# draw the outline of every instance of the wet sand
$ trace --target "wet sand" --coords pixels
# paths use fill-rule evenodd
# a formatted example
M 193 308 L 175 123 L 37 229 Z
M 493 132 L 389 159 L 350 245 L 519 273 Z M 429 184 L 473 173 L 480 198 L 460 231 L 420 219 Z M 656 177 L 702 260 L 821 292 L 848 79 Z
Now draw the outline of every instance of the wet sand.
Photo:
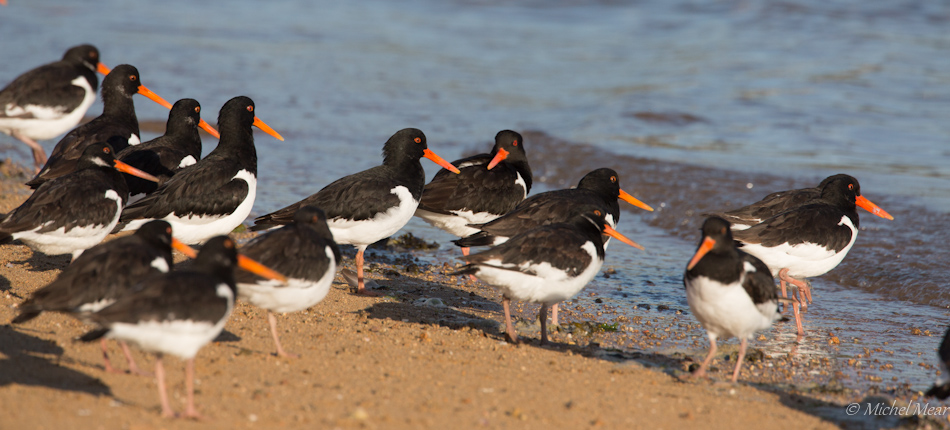
M 203 421 L 162 419 L 154 378 L 103 372 L 99 344 L 82 344 L 72 340 L 91 328 L 63 315 L 45 314 L 21 326 L 0 325 L 0 399 L 4 412 L 0 428 L 396 428 L 728 428 L 760 426 L 767 421 L 769 428 L 871 428 L 921 424 L 933 426 L 947 421 L 846 416 L 846 405 L 873 395 L 890 405 L 890 398 L 877 393 L 857 392 L 826 383 L 821 360 L 802 362 L 753 349 L 737 385 L 728 383 L 736 348 L 723 347 L 710 380 L 683 379 L 686 370 L 706 354 L 704 341 L 687 353 L 666 353 L 650 349 L 653 340 L 677 335 L 675 327 L 652 326 L 649 320 L 630 320 L 602 325 L 596 309 L 574 303 L 565 307 L 563 325 L 551 335 L 554 346 L 538 346 L 538 324 L 532 321 L 538 306 L 517 306 L 519 332 L 527 342 L 516 346 L 503 342 L 500 294 L 484 284 L 446 275 L 457 263 L 427 264 L 396 245 L 368 251 L 369 277 L 386 297 L 355 297 L 341 275 L 325 301 L 303 312 L 278 317 L 285 349 L 302 354 L 300 359 L 276 358 L 264 311 L 239 302 L 221 337 L 197 354 L 197 402 Z M 7 322 L 15 315 L 15 305 L 53 279 L 68 262 L 67 256 L 47 257 L 18 244 L 0 245 L 0 321 Z M 28 195 L 23 168 L 5 163 L 0 170 L 0 212 L 8 212 Z M 183 364 L 170 356 L 165 363 L 173 406 L 180 411 L 184 401 Z M 141 367 L 151 369 L 155 360 L 138 350 L 133 352 Z M 125 369 L 120 350 L 112 344 L 112 361 Z M 896 400 L 906 403 L 914 394 L 902 393 Z M 343 269 L 354 269 L 349 251 Z M 679 323 L 696 324 L 684 315 Z

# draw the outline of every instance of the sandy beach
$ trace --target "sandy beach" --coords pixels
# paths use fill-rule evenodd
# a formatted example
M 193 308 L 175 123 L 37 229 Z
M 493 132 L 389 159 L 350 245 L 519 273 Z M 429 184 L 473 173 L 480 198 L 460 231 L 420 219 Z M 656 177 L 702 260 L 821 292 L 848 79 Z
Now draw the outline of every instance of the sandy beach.
M 597 310 L 566 304 L 561 326 L 550 334 L 555 344 L 541 348 L 538 343 L 537 305 L 517 305 L 518 329 L 526 342 L 515 346 L 504 342 L 500 295 L 486 284 L 448 275 L 456 266 L 456 261 L 432 264 L 418 260 L 396 245 L 368 250 L 369 277 L 385 296 L 374 298 L 356 296 L 340 274 L 325 301 L 305 311 L 278 317 L 285 349 L 303 355 L 298 359 L 276 358 L 264 311 L 239 302 L 221 337 L 197 354 L 197 405 L 204 418 L 200 421 L 162 419 L 154 377 L 104 373 L 99 345 L 73 341 L 91 328 L 65 315 L 45 314 L 21 326 L 9 326 L 17 304 L 51 280 L 68 264 L 68 257 L 39 255 L 17 243 L 0 246 L 0 399 L 4 411 L 0 429 L 317 428 L 413 429 L 418 428 L 603 428 L 747 428 L 768 423 L 768 428 L 817 428 L 940 427 L 947 419 L 849 414 L 845 407 L 860 400 L 891 403 L 892 397 L 835 388 L 825 384 L 800 384 L 828 367 L 818 359 L 805 363 L 752 350 L 737 385 L 727 383 L 737 351 L 728 345 L 722 348 L 709 381 L 684 378 L 688 368 L 706 354 L 705 344 L 687 354 L 662 354 L 647 348 L 652 338 L 677 335 L 668 328 L 651 326 L 649 321 L 600 322 Z M 7 162 L 0 169 L 0 213 L 11 210 L 29 195 L 24 168 Z M 165 361 L 173 406 L 181 411 L 184 400 L 183 363 L 170 357 Z M 154 358 L 135 349 L 134 355 L 141 367 L 153 370 Z M 120 349 L 111 343 L 113 362 L 125 369 Z M 346 249 L 344 269 L 353 269 L 352 250 Z M 905 405 L 914 394 L 893 399 Z

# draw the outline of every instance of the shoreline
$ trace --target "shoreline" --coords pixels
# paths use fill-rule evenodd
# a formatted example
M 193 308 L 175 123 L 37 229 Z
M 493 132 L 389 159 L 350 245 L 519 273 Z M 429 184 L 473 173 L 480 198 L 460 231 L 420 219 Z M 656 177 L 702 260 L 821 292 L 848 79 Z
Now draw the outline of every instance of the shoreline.
M 706 353 L 704 341 L 684 352 L 664 352 L 648 345 L 678 335 L 677 326 L 697 323 L 678 311 L 672 322 L 654 325 L 655 319 L 612 315 L 606 305 L 594 310 L 585 298 L 572 300 L 562 311 L 563 324 L 551 334 L 552 346 L 538 347 L 537 305 L 515 304 L 516 329 L 528 343 L 505 344 L 499 292 L 482 283 L 444 275 L 456 268 L 456 262 L 428 263 L 404 249 L 375 249 L 367 252 L 367 279 L 375 282 L 387 296 L 380 298 L 355 297 L 339 272 L 328 298 L 306 311 L 277 317 L 286 350 L 302 354 L 301 359 L 279 359 L 275 355 L 264 311 L 239 302 L 220 339 L 202 349 L 196 359 L 196 405 L 205 418 L 201 422 L 161 419 L 154 378 L 103 372 L 99 346 L 72 341 L 89 328 L 64 315 L 44 315 L 21 326 L 9 326 L 16 304 L 53 279 L 68 262 L 68 257 L 35 254 L 24 245 L 0 245 L 0 400 L 6 407 L 4 428 L 257 428 L 672 428 L 687 427 L 724 428 L 756 425 L 766 419 L 775 428 L 872 428 L 919 424 L 937 426 L 948 423 L 945 418 L 903 418 L 886 413 L 849 416 L 845 407 L 864 398 L 869 412 L 891 405 L 913 407 L 911 392 L 897 392 L 896 400 L 876 392 L 855 392 L 834 383 L 834 373 L 820 374 L 829 362 L 813 359 L 802 363 L 761 352 L 762 339 L 778 335 L 771 329 L 753 344 L 737 385 L 727 383 L 736 347 L 724 344 L 707 381 L 684 380 L 682 374 Z M 22 185 L 25 168 L 4 162 L 0 166 L 0 213 L 9 211 L 30 194 Z M 181 410 L 184 397 L 182 362 L 172 358 L 165 362 L 174 409 Z M 151 370 L 155 359 L 132 348 L 141 368 Z M 343 269 L 353 270 L 351 248 L 345 247 Z M 117 348 L 110 344 L 110 353 L 118 367 L 126 368 Z M 801 377 L 818 371 L 816 378 Z

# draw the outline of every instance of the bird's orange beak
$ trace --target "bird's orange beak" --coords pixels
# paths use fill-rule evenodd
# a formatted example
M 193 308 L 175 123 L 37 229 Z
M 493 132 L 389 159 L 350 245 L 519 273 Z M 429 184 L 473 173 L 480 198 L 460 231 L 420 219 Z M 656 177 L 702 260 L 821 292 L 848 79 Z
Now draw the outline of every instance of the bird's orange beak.
M 253 125 L 257 127 L 266 133 L 272 136 L 281 141 L 285 141 L 283 137 L 273 129 L 261 120 L 255 115 Z
M 454 173 L 459 174 L 460 170 L 453 165 L 442 158 L 427 148 L 424 151 L 424 157 L 429 159 L 444 168 Z
M 499 163 L 507 158 L 510 152 L 500 147 L 499 150 L 490 162 L 487 167 L 488 170 L 490 170 L 496 166 Z
M 688 264 L 687 270 L 691 270 L 715 245 L 716 241 L 710 237 L 706 237 Z
M 243 269 L 262 277 L 285 283 L 287 282 L 287 278 L 279 273 L 248 257 L 238 254 L 238 265 Z
M 622 242 L 641 250 L 645 250 L 645 248 L 620 233 L 608 225 L 606 223 L 604 226 L 604 234 L 608 235 L 612 237 L 616 238 Z
M 193 259 L 197 257 L 197 253 L 194 249 L 187 245 L 177 239 L 173 238 L 172 241 L 172 245 L 173 249 L 177 250 L 183 254 L 187 257 Z
M 878 206 L 862 196 L 856 196 L 856 204 L 866 210 L 877 216 L 890 220 L 894 220 L 893 216 L 892 216 Z
M 159 183 L 160 179 L 150 174 L 118 160 L 115 160 L 115 167 L 118 171 L 132 175 L 152 182 Z
M 654 211 L 654 209 L 648 205 L 633 197 L 633 196 L 621 189 L 618 197 L 623 200 L 635 206 L 648 211 Z

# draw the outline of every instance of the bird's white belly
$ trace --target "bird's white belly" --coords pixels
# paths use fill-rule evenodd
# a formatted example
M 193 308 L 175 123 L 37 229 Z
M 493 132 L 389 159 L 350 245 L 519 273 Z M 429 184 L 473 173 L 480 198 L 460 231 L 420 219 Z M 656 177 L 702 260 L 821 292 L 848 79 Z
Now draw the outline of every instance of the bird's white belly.
M 79 106 L 69 112 L 62 106 L 51 107 L 34 105 L 20 106 L 4 106 L 7 116 L 13 116 L 31 113 L 34 118 L 0 118 L 0 131 L 9 134 L 15 130 L 28 137 L 35 140 L 48 140 L 65 133 L 75 127 L 82 119 L 86 112 L 96 99 L 96 93 L 84 77 L 79 77 L 70 82 L 74 85 L 84 89 L 85 95 Z
M 687 301 L 693 314 L 706 330 L 717 337 L 736 337 L 750 340 L 754 332 L 769 328 L 774 320 L 778 318 L 776 302 L 756 306 L 750 297 L 742 287 L 741 282 L 733 285 L 726 285 L 701 276 L 691 280 L 687 280 Z
M 519 268 L 534 271 L 535 275 L 529 274 L 516 270 L 501 269 L 502 265 L 499 260 L 490 260 L 478 265 L 478 271 L 475 275 L 480 279 L 500 289 L 509 297 L 519 300 L 551 304 L 566 300 L 573 297 L 597 275 L 604 261 L 597 256 L 595 245 L 589 241 L 581 247 L 591 255 L 592 262 L 586 269 L 575 277 L 571 277 L 563 270 L 553 267 L 548 262 L 538 263 L 525 263 Z
M 789 268 L 788 275 L 797 278 L 805 278 L 823 275 L 834 268 L 843 260 L 854 244 L 858 233 L 851 220 L 844 215 L 838 225 L 845 225 L 850 228 L 852 232 L 850 241 L 841 251 L 837 252 L 820 245 L 811 243 L 803 243 L 795 245 L 784 244 L 773 247 L 766 247 L 756 244 L 744 244 L 742 250 L 757 257 L 767 265 L 775 277 L 781 269 Z
M 417 209 L 419 201 L 414 199 L 406 186 L 397 186 L 389 191 L 398 196 L 400 201 L 399 205 L 377 215 L 371 219 L 356 221 L 339 218 L 328 220 L 328 225 L 335 241 L 339 244 L 348 244 L 360 246 L 365 246 L 392 235 L 401 229 L 411 218 Z
M 105 198 L 116 201 L 116 211 L 113 217 L 107 223 L 73 227 L 67 231 L 65 226 L 55 230 L 41 233 L 37 231 L 44 227 L 38 227 L 32 230 L 14 233 L 13 238 L 21 240 L 32 248 L 49 255 L 74 254 L 75 259 L 82 251 L 98 244 L 108 235 L 117 224 L 122 210 L 121 198 L 114 190 L 109 190 L 104 193 Z

